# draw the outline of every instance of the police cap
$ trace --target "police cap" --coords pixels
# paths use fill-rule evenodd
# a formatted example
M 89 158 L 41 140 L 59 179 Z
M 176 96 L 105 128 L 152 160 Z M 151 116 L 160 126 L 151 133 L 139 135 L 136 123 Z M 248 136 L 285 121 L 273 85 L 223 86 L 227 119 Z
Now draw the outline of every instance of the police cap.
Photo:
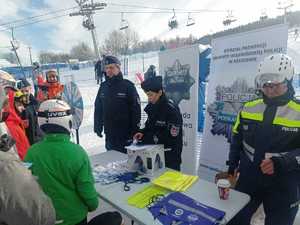
M 121 62 L 120 61 L 117 57 L 113 56 L 105 56 L 104 63 L 105 65 L 114 64 L 121 65 Z
M 155 92 L 160 92 L 158 91 L 163 90 L 162 83 L 162 77 L 160 76 L 155 76 L 157 77 L 150 78 L 144 81 L 141 85 L 142 89 L 146 92 L 150 91 Z

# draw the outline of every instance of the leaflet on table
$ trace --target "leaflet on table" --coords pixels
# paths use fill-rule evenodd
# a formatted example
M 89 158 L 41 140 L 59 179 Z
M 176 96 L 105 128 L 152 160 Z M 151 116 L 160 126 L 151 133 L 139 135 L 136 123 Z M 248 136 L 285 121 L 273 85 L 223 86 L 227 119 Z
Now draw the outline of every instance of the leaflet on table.
M 131 145 L 126 147 L 126 149 L 128 149 L 134 151 L 140 151 L 142 150 L 155 148 L 158 146 L 156 145 L 143 145 L 133 144 Z
M 119 176 L 127 172 L 128 172 L 127 165 L 127 160 L 121 160 L 123 161 L 119 161 L 111 163 L 110 163 L 105 166 L 98 165 L 93 168 L 93 175 L 96 183 L 99 183 L 104 185 L 113 183 L 117 181 Z

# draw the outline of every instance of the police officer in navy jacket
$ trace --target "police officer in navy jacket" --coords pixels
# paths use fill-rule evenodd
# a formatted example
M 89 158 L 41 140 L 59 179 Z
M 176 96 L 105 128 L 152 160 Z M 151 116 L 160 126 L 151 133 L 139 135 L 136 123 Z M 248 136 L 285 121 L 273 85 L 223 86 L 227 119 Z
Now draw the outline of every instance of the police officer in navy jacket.
M 108 79 L 101 84 L 95 101 L 94 122 L 94 132 L 101 138 L 104 127 L 105 139 L 105 145 L 107 150 L 115 150 L 126 153 L 125 146 L 131 144 L 133 135 L 138 131 L 141 117 L 141 109 L 139 96 L 135 87 L 131 81 L 124 79 L 120 68 L 121 63 L 115 56 L 105 56 L 105 68 Z
M 162 79 L 161 75 L 156 77 L 150 78 L 141 84 L 142 88 L 145 92 L 147 94 L 149 103 L 144 110 L 147 113 L 148 117 L 144 128 L 134 135 L 134 139 L 139 140 L 144 144 L 164 144 L 164 147 L 171 150 L 165 152 L 165 157 L 166 167 L 176 170 L 180 171 L 181 157 L 183 143 L 182 136 L 182 116 L 178 107 L 165 96 L 162 85 Z

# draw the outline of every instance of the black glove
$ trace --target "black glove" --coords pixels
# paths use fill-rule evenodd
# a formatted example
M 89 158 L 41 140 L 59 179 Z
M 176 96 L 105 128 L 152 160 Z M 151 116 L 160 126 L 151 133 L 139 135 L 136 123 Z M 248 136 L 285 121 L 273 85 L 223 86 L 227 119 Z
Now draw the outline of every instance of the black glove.
M 103 137 L 102 132 L 103 131 L 102 127 L 94 126 L 94 131 L 97 135 L 98 137 L 102 138 Z
M 3 134 L 0 138 L 0 150 L 5 152 L 9 151 L 11 147 L 15 144 L 15 140 L 11 137 L 6 134 Z
M 97 136 L 101 138 L 103 137 L 102 132 L 98 131 L 96 131 Z
M 274 173 L 277 174 L 283 173 L 290 172 L 294 170 L 298 167 L 298 163 L 295 157 L 289 156 L 288 154 L 280 157 L 271 157 L 272 162 L 273 160 L 274 168 Z

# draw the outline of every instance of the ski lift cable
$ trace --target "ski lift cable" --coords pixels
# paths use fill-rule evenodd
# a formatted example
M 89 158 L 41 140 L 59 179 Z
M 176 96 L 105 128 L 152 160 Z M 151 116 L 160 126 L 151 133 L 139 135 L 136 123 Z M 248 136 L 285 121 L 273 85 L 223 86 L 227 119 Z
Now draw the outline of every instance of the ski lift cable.
M 5 31 L 10 29 L 10 27 L 18 28 L 49 20 L 51 20 L 67 16 L 70 14 L 56 15 L 52 17 L 46 17 L 48 15 L 54 14 L 62 11 L 64 12 L 68 11 L 72 9 L 78 8 L 78 6 L 75 7 L 74 7 L 63 9 L 58 10 L 43 14 L 18 20 L 13 21 L 9 23 L 8 22 L 6 23 L 0 24 L 0 26 L 4 26 L 7 28 L 1 29 L 0 30 L 1 31 Z M 181 9 L 171 9 L 157 8 L 155 9 L 165 10 L 163 11 L 113 11 L 107 11 L 103 10 L 102 13 L 129 13 L 127 14 L 134 13 L 139 13 L 144 14 L 151 13 L 170 13 L 170 11 L 176 10 L 180 10 Z M 184 10 L 182 10 L 178 12 L 176 11 L 176 13 L 187 13 L 191 12 L 194 14 L 198 13 L 202 13 L 204 11 L 203 10 L 188 10 L 190 11 Z M 216 12 L 223 12 L 226 10 L 204 10 L 205 11 Z M 30 19 L 38 18 L 40 17 L 45 17 L 47 18 L 43 18 L 36 20 L 30 21 Z M 153 8 L 155 7 L 139 6 L 133 6 L 136 7 L 149 8 Z M 15 23 L 19 23 L 20 24 L 15 24 Z M 228 10 L 225 11 L 228 12 Z M 119 5 L 121 4 L 116 4 Z M 134 5 L 129 5 L 132 6 Z
M 42 18 L 37 20 L 29 21 L 28 22 L 24 21 L 25 22 L 15 25 L 11 25 L 10 27 L 6 27 L 2 29 L 0 29 L 0 33 L 2 31 L 7 31 L 11 29 L 11 27 L 17 28 L 21 28 L 26 26 L 31 25 L 38 23 L 43 22 L 50 20 L 58 19 L 62 17 L 69 16 L 69 12 L 68 14 L 56 15 L 52 17 Z M 168 14 L 171 12 L 137 12 L 139 11 L 132 12 L 128 12 L 124 11 L 123 13 L 143 13 L 141 14 L 148 13 L 164 13 Z M 106 13 L 112 13 L 119 14 L 122 12 L 120 11 L 106 11 Z M 104 13 L 105 13 L 105 11 L 101 12 Z
M 188 10 L 184 9 L 172 8 L 163 8 L 155 7 L 140 5 L 125 4 L 121 4 L 109 2 L 106 4 L 110 5 L 123 7 L 138 8 L 152 9 L 161 10 L 166 10 L 171 11 L 175 10 L 177 12 L 181 11 L 196 12 L 228 12 L 228 10 L 220 10 L 202 9 Z
M 19 28 L 34 24 L 46 21 L 53 20 L 63 17 L 69 16 L 69 13 L 65 14 L 59 15 L 52 16 L 54 17 L 45 18 L 29 22 L 21 24 L 15 26 L 11 26 L 15 29 L 15 28 Z M 6 28 L 0 29 L 0 33 L 2 31 L 6 31 L 11 30 L 11 27 Z
M 154 13 L 161 14 L 169 14 L 173 11 L 167 10 L 169 11 L 164 10 L 158 11 L 132 11 L 134 10 L 127 11 L 121 10 L 123 11 L 116 11 L 104 10 L 99 13 L 103 14 L 101 13 L 119 14 L 123 12 L 123 13 L 130 14 L 156 14 Z M 188 10 L 187 11 L 183 11 L 177 12 L 176 10 L 176 14 L 186 14 L 192 11 Z M 194 14 L 202 14 L 203 12 L 198 11 L 196 12 L 191 12 Z M 96 14 L 98 13 L 100 12 L 96 12 Z
M 178 9 L 172 8 L 174 9 L 168 8 L 162 8 L 139 5 L 122 4 L 112 3 L 108 3 L 112 5 L 125 7 L 149 9 L 163 10 L 165 11 L 128 11 L 123 13 L 168 13 L 175 10 L 179 13 L 184 13 L 191 12 L 195 13 L 212 12 L 224 12 L 229 10 L 220 10 L 200 9 L 192 10 Z M 28 17 L 22 19 L 14 20 L 9 22 L 1 23 L 0 26 L 8 27 L 12 27 L 12 26 L 16 27 L 18 26 L 19 27 L 18 23 L 19 23 L 23 24 L 21 25 L 22 27 L 24 23 L 28 21 L 29 22 L 28 24 L 33 24 L 35 22 L 33 21 L 31 22 L 30 20 L 38 18 L 43 17 L 61 12 L 65 12 L 70 10 L 77 9 L 80 7 L 78 6 L 73 6 L 73 7 L 51 11 L 46 13 L 34 16 Z M 120 13 L 120 11 L 108 11 L 105 13 Z
M 78 8 L 78 6 L 76 6 L 74 7 L 62 9 L 51 11 L 47 13 L 41 14 L 34 16 L 28 17 L 21 19 L 16 20 L 8 22 L 7 22 L 0 24 L 0 26 L 11 26 L 13 24 L 25 22 L 28 20 L 31 20 L 36 18 L 43 17 L 54 14 L 56 14 L 60 12 L 64 12 L 72 10 Z

